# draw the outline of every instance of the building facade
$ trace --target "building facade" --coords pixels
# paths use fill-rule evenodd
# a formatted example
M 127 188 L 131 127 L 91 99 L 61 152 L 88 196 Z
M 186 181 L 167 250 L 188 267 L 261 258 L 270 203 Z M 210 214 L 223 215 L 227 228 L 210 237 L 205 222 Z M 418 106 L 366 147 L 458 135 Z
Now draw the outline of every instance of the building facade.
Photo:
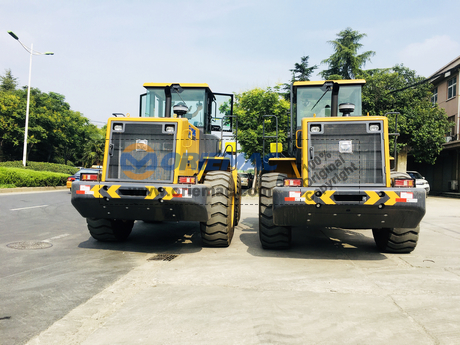
M 417 164 L 413 162 L 408 163 L 412 170 L 418 170 L 428 181 L 434 194 L 438 194 L 444 192 L 459 192 L 460 170 L 460 161 L 459 157 L 460 153 L 460 90 L 459 86 L 460 80 L 460 56 L 455 59 L 431 75 L 429 79 L 433 86 L 433 91 L 432 102 L 438 104 L 439 107 L 445 110 L 449 121 L 453 124 L 449 133 L 446 133 L 446 141 L 443 145 L 443 149 L 434 166 L 430 166 L 422 164 Z

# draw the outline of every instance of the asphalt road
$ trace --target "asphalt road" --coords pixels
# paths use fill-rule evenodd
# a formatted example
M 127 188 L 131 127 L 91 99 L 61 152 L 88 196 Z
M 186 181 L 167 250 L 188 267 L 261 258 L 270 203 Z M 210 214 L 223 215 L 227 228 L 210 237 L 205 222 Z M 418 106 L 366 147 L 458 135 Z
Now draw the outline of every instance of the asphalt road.
M 92 240 L 86 228 L 86 221 L 78 214 L 70 203 L 70 193 L 66 190 L 52 192 L 7 194 L 0 194 L 0 344 L 23 344 L 34 335 L 42 331 L 64 316 L 71 310 L 101 291 L 134 267 L 145 262 L 143 254 L 136 250 L 112 250 Z M 28 248 L 16 249 L 10 247 Z M 42 249 L 32 249 L 46 247 Z
M 201 248 L 198 224 L 193 222 L 153 224 L 137 222 L 127 243 L 119 244 L 102 244 L 90 239 L 85 222 L 70 205 L 68 191 L 49 193 L 0 195 L 0 216 L 2 220 L 0 237 L 0 344 L 55 344 L 379 344 L 460 344 L 460 207 L 460 200 L 431 197 L 427 200 L 427 214 L 422 222 L 419 244 L 413 253 L 404 255 L 382 254 L 376 250 L 370 231 L 358 231 L 318 228 L 309 229 L 293 228 L 293 249 L 286 251 L 265 251 L 260 248 L 257 231 L 257 198 L 244 198 L 242 219 L 229 248 Z M 14 249 L 7 246 L 15 242 L 36 241 L 53 245 L 45 249 Z M 168 254 L 171 261 L 154 260 L 157 254 Z

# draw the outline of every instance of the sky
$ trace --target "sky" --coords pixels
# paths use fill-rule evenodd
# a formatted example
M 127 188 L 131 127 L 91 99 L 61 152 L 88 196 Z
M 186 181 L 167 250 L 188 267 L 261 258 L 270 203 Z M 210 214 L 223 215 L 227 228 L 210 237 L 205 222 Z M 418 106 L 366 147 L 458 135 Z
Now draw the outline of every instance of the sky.
M 291 70 L 302 56 L 309 56 L 309 65 L 319 65 L 318 73 L 328 67 L 320 62 L 333 54 L 333 46 L 327 42 L 336 39 L 339 32 L 349 27 L 367 35 L 361 41 L 363 47 L 358 53 L 370 50 L 376 54 L 364 68 L 387 68 L 402 63 L 426 78 L 460 55 L 460 36 L 458 32 L 460 1 L 390 0 L 355 1 L 345 0 L 314 1 L 306 0 L 173 0 L 90 0 L 0 0 L 0 76 L 9 68 L 21 87 L 28 84 L 30 54 L 6 32 L 13 31 L 23 44 L 40 52 L 53 51 L 54 56 L 33 56 L 32 62 L 31 85 L 45 92 L 54 92 L 64 95 L 72 110 L 78 111 L 98 126 L 104 125 L 112 113 L 119 112 L 138 117 L 139 110 L 139 95 L 144 92 L 143 84 L 147 82 L 170 83 L 207 83 L 214 92 L 227 93 L 240 93 L 257 87 L 266 88 L 291 81 Z M 312 80 L 321 78 L 315 75 Z

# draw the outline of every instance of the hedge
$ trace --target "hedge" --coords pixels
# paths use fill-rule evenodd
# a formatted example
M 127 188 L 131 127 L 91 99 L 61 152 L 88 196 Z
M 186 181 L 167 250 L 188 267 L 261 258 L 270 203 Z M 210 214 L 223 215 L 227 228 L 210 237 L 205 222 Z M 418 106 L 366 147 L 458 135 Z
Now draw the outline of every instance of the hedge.
M 60 173 L 45 171 L 37 171 L 21 168 L 14 168 L 0 167 L 0 185 L 13 185 L 16 187 L 31 187 L 54 186 L 62 186 L 66 185 L 67 178 L 69 177 L 69 174 Z
M 7 167 L 26 169 L 38 171 L 44 171 L 61 173 L 71 175 L 75 174 L 79 169 L 79 168 L 67 165 L 61 164 L 41 162 L 37 162 L 29 161 L 26 163 L 26 167 L 24 168 L 22 161 L 8 161 L 6 162 L 0 162 L 0 167 Z

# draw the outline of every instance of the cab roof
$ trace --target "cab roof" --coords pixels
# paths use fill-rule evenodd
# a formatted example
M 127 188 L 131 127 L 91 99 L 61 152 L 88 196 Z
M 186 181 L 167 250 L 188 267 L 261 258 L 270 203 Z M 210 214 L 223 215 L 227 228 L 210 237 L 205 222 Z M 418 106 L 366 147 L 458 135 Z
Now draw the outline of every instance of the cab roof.
M 205 83 L 145 83 L 142 85 L 146 88 L 151 87 L 165 87 L 169 86 L 174 85 L 174 84 L 179 85 L 183 88 L 208 88 L 209 90 L 209 85 Z
M 354 85 L 358 84 L 363 85 L 367 82 L 363 79 L 354 79 L 350 80 L 331 80 L 311 81 L 300 81 L 294 82 L 293 86 L 317 86 L 322 85 L 326 82 L 332 82 L 343 85 Z

